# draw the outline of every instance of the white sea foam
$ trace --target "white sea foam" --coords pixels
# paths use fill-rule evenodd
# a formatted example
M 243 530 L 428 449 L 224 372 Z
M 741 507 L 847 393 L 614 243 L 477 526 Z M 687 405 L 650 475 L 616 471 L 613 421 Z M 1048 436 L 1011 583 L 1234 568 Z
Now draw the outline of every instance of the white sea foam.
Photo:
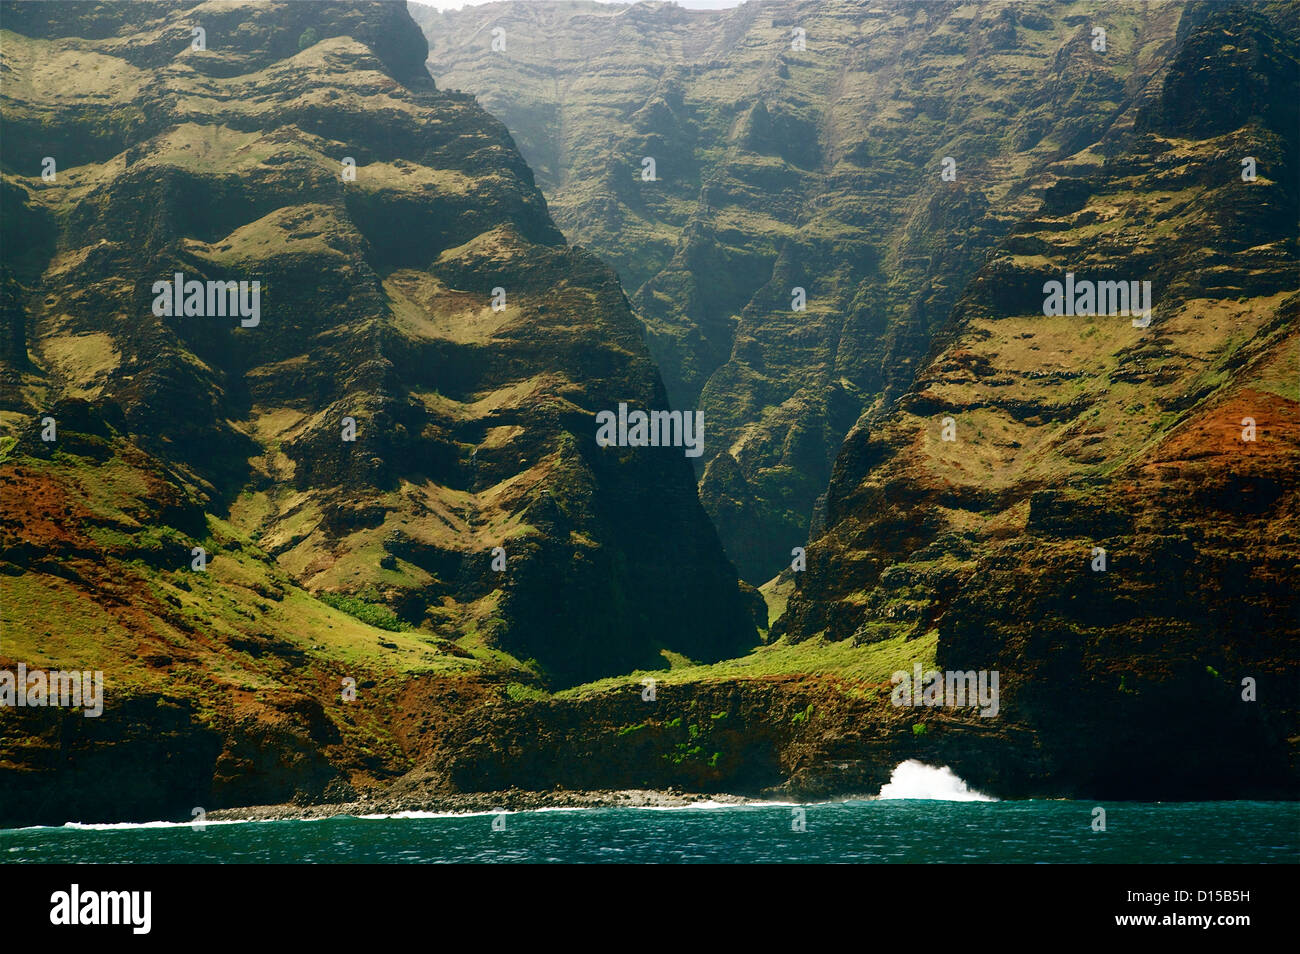
M 89 830 L 117 830 L 138 829 L 189 828 L 247 823 L 252 820 L 238 819 L 227 819 L 223 820 L 205 820 L 201 822 L 178 822 L 156 821 L 140 823 L 89 823 L 69 822 L 60 827 L 66 829 Z M 34 826 L 38 827 L 56 827 L 54 826 Z
M 881 788 L 879 799 L 886 800 L 913 799 L 918 800 L 974 801 L 998 801 L 992 797 L 970 789 L 948 766 L 938 767 L 926 765 L 916 760 L 908 760 L 901 763 L 894 769 L 890 781 Z
M 667 805 L 621 805 L 553 806 L 514 810 L 434 811 L 409 810 L 392 813 L 372 813 L 353 815 L 328 815 L 306 818 L 261 819 L 257 818 L 206 820 L 202 823 L 157 821 L 137 823 L 92 823 L 68 822 L 61 826 L 31 826 L 17 830 L 28 831 L 46 829 L 57 830 L 108 831 L 120 830 L 186 828 L 205 826 L 250 824 L 268 824 L 280 822 L 318 822 L 349 817 L 360 820 L 429 819 L 492 817 L 501 814 L 530 814 L 552 812 L 580 812 L 598 810 L 604 808 L 631 808 L 649 811 L 682 811 L 751 810 L 774 808 L 812 807 L 813 803 L 761 800 L 725 801 L 703 800 Z M 964 797 L 982 799 L 986 797 L 972 793 Z M 898 797 L 927 797 L 923 796 L 893 796 Z

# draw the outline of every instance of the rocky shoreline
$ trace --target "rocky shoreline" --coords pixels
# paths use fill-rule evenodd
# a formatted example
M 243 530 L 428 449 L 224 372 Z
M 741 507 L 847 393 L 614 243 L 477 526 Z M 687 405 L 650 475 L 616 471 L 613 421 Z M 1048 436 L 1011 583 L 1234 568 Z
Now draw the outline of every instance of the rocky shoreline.
M 501 811 L 516 812 L 542 809 L 623 807 L 628 808 L 679 808 L 701 803 L 737 805 L 759 803 L 763 801 L 731 794 L 712 794 L 649 790 L 606 790 L 588 791 L 558 790 L 541 792 L 512 789 L 496 792 L 443 794 L 414 797 L 408 794 L 396 795 L 362 796 L 350 802 L 311 805 L 283 804 L 221 809 L 208 812 L 206 818 L 213 821 L 254 821 L 307 820 L 341 816 L 395 815 L 405 812 L 430 812 L 465 814 Z

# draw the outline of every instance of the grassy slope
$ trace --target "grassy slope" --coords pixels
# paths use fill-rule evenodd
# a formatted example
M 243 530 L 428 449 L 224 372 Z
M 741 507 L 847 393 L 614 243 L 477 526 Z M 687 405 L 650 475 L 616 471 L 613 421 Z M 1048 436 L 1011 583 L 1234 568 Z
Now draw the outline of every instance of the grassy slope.
M 876 688 L 889 683 L 893 673 L 901 670 L 910 673 L 918 662 L 926 671 L 934 666 L 936 634 L 930 633 L 918 638 L 896 637 L 858 646 L 845 641 L 833 642 L 820 638 L 794 643 L 784 640 L 762 647 L 743 657 L 705 665 L 682 661 L 664 670 L 635 672 L 626 677 L 601 680 L 564 690 L 556 694 L 557 698 L 578 699 L 628 686 L 641 686 L 649 677 L 663 685 L 682 685 L 714 681 L 732 681 L 777 676 L 803 675 L 817 677 L 830 677 L 857 688 Z

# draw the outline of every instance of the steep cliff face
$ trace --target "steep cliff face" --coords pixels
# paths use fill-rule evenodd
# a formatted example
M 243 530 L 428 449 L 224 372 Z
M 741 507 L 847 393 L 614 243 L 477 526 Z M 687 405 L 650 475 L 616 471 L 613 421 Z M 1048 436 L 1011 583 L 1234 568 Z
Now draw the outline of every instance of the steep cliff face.
M 939 760 L 994 794 L 1158 798 L 1295 795 L 1297 482 L 1296 14 L 1285 4 L 1249 11 L 1173 5 L 753 4 L 717 15 L 660 6 L 497 5 L 511 56 L 548 37 L 551 65 L 484 59 L 474 66 L 534 109 L 555 101 L 553 157 L 536 159 L 565 230 L 596 247 L 640 286 L 630 307 L 612 270 L 564 242 L 507 131 L 467 96 L 433 87 L 419 35 L 398 4 L 4 4 L 0 255 L 0 665 L 104 671 L 105 715 L 53 708 L 0 709 L 0 824 L 188 817 L 192 807 L 348 798 L 408 773 L 394 790 L 655 786 L 819 796 L 874 792 L 902 758 Z M 756 580 L 787 561 L 823 491 L 825 524 L 802 571 L 768 591 L 773 642 L 732 660 L 750 641 L 749 605 L 702 509 L 683 449 L 596 445 L 597 411 L 686 405 L 696 393 L 706 421 L 703 499 Z M 1001 672 L 998 715 L 891 704 L 891 675 L 914 667 Z M 1152 318 L 1043 314 L 1044 283 L 1151 281 Z M 178 271 L 183 280 L 260 283 L 257 313 L 188 314 L 155 306 Z M 596 58 L 605 96 L 569 85 L 580 55 Z M 505 100 L 501 112 L 533 159 L 545 124 L 520 130 Z M 654 183 L 639 180 L 645 154 L 668 158 Z M 1109 54 L 1090 48 L 1094 19 L 1108 29 Z M 788 312 L 791 287 L 808 290 L 808 311 Z M 669 364 L 664 388 L 640 336 Z M 957 159 L 956 181 L 939 178 L 944 155 Z M 787 49 L 797 19 L 809 48 Z
M 863 415 L 872 421 L 908 388 L 962 291 L 1010 227 L 1038 206 L 1038 190 L 1055 175 L 1088 175 L 1112 152 L 1183 36 L 1209 9 L 1181 3 L 873 3 L 753 2 L 728 11 L 689 11 L 669 4 L 499 3 L 442 13 L 413 7 L 430 41 L 429 68 L 442 86 L 469 90 L 508 126 L 536 173 L 560 228 L 618 269 L 675 405 L 702 408 L 710 427 L 699 493 L 741 575 L 757 584 L 775 575 L 807 539 L 842 439 Z M 655 160 L 655 181 L 642 179 L 646 158 Z M 796 287 L 806 294 L 806 310 L 794 311 Z M 1105 30 L 1104 50 L 1094 49 L 1094 29 Z
M 218 751 L 237 735 L 215 713 L 245 706 L 251 718 L 292 725 L 306 768 L 273 770 L 280 798 L 346 769 L 387 772 L 402 764 L 402 744 L 370 757 L 363 720 L 337 702 L 342 677 L 468 675 L 556 685 L 661 663 L 661 649 L 715 659 L 750 646 L 754 629 L 731 567 L 699 503 L 683 447 L 598 447 L 595 414 L 619 407 L 662 409 L 668 401 L 614 273 L 590 254 L 566 246 L 507 131 L 465 95 L 438 91 L 424 69 L 425 42 L 400 3 L 5 4 L 3 14 L 4 383 L 3 663 L 104 669 L 109 686 L 103 736 L 124 745 L 141 713 L 116 704 L 137 691 L 193 710 L 185 720 Z M 5 754 L 39 790 L 55 765 L 23 741 L 41 714 L 5 712 Z M 253 784 L 253 768 L 225 773 L 236 790 Z M 206 550 L 206 570 L 192 570 L 193 547 Z
M 1237 8 L 1216 13 L 1185 40 L 1162 85 L 1161 95 L 1139 114 L 1131 143 L 1088 176 L 1062 178 L 1047 190 L 1041 210 L 1014 229 L 963 296 L 953 328 L 894 412 L 851 433 L 837 461 L 828 496 L 826 533 L 814 544 L 778 629 L 796 640 L 816 635 L 862 643 L 938 631 L 937 660 L 943 670 L 1000 670 L 1006 719 L 1037 731 L 1052 773 L 1066 791 L 1222 792 L 1225 777 L 1245 779 L 1258 791 L 1294 792 L 1299 618 L 1296 603 L 1298 422 L 1297 169 L 1297 43 L 1254 11 Z M 1151 322 L 1125 315 L 1044 315 L 1046 284 L 1068 274 L 1076 279 L 1151 283 Z M 1254 160 L 1258 177 L 1243 182 L 1244 157 Z M 1234 97 L 1248 62 L 1249 91 Z

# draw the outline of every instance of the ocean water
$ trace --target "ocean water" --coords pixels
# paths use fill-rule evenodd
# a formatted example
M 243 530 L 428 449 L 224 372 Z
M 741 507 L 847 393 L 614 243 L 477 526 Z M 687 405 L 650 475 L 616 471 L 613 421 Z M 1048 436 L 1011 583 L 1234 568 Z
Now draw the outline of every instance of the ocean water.
M 452 814 L 426 813 L 261 822 L 208 822 L 201 829 L 191 824 L 78 825 L 0 830 L 0 863 L 237 863 L 642 862 L 807 863 L 831 862 L 1176 863 L 1296 863 L 1300 858 L 1300 804 L 1290 802 L 1104 803 L 1106 831 L 1093 831 L 1096 803 L 1064 801 L 997 801 L 970 790 L 947 770 L 909 771 L 905 763 L 877 799 L 807 804 L 760 802 L 741 805 L 706 803 L 680 808 L 546 809 L 512 813 Z
M 797 831 L 793 806 L 770 804 L 659 809 L 615 808 L 534 811 L 493 815 L 350 817 L 297 821 L 207 823 L 203 831 L 186 824 L 37 828 L 0 831 L 0 862 L 179 863 L 694 862 L 774 863 L 789 862 L 906 862 L 1295 863 L 1300 855 L 1300 812 L 1294 803 L 1232 802 L 1107 805 L 1107 831 L 1092 831 L 1092 804 L 1059 801 L 967 802 L 876 800 L 803 805 L 805 830 Z

